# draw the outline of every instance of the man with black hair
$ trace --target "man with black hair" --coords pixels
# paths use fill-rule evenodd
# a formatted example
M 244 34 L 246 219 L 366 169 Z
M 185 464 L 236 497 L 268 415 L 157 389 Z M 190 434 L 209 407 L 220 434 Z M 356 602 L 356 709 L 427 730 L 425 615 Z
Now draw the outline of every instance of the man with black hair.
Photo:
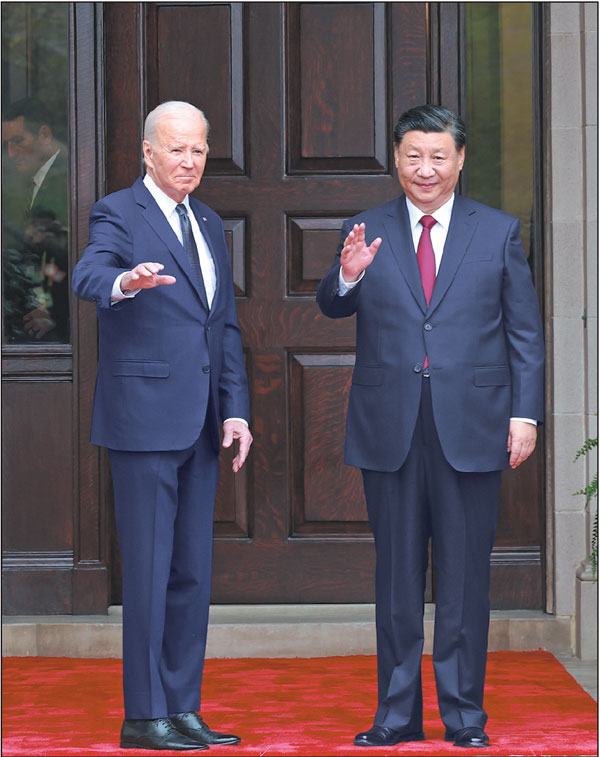
M 9 105 L 2 115 L 2 137 L 8 158 L 15 171 L 13 177 L 6 169 L 3 174 L 3 200 L 5 328 L 7 341 L 40 341 L 67 342 L 69 337 L 68 286 L 67 278 L 68 260 L 67 244 L 68 228 L 68 163 L 65 147 L 57 140 L 49 109 L 36 97 L 26 97 Z
M 483 701 L 489 619 L 490 554 L 493 546 L 502 469 L 523 464 L 535 447 L 538 423 L 544 419 L 544 344 L 538 304 L 519 234 L 518 219 L 454 193 L 465 158 L 466 129 L 458 115 L 442 107 L 429 105 L 412 108 L 400 117 L 394 131 L 394 159 L 403 194 L 386 205 L 361 213 L 343 224 L 336 260 L 320 284 L 316 298 L 324 314 L 333 318 L 357 315 L 356 359 L 348 408 L 345 461 L 362 469 L 368 514 L 376 545 L 376 611 L 379 703 L 372 728 L 355 736 L 357 746 L 376 747 L 424 739 L 421 667 L 425 579 L 430 538 L 435 572 L 435 633 L 433 658 L 440 714 L 446 729 L 446 739 L 461 747 L 489 747 Z

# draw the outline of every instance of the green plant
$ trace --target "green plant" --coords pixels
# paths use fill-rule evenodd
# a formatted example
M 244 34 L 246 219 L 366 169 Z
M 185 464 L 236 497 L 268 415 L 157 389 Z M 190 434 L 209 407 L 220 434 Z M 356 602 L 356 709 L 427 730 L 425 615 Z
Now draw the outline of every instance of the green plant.
M 596 508 L 592 530 L 590 561 L 592 568 L 593 575 L 596 576 L 598 560 L 598 508 Z M 583 495 L 586 499 L 585 506 L 588 507 L 591 500 L 597 496 L 598 486 L 598 476 L 597 471 L 588 485 L 584 488 L 574 493 L 574 496 L 579 495 Z M 579 458 L 586 455 L 591 450 L 598 446 L 598 437 L 587 439 L 575 457 L 574 462 Z

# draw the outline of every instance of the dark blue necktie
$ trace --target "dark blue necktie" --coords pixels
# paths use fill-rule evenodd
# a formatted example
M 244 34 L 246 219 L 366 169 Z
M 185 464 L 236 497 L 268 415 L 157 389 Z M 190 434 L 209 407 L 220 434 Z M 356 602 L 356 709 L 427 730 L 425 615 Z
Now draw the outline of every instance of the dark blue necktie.
M 179 203 L 175 208 L 179 216 L 183 242 L 183 246 L 188 256 L 188 258 L 197 282 L 202 292 L 205 293 L 204 285 L 197 247 L 193 235 L 190 220 L 185 205 Z

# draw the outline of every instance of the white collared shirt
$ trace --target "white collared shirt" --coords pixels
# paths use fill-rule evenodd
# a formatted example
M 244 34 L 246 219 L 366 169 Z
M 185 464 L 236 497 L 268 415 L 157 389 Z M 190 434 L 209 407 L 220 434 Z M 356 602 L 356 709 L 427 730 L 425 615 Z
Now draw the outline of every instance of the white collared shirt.
M 60 152 L 60 148 L 42 165 L 34 175 L 32 179 L 34 186 L 31 199 L 30 206 L 33 206 L 35 199 L 48 172 L 55 161 Z
M 188 213 L 193 234 L 197 249 L 209 307 L 211 306 L 216 287 L 216 277 L 215 266 L 206 241 L 202 233 L 195 216 L 190 206 L 188 194 L 181 203 L 185 206 Z M 181 244 L 183 243 L 180 220 L 175 207 L 179 204 L 159 188 L 150 176 L 146 174 L 143 181 L 171 226 Z
M 204 237 L 193 212 L 190 207 L 189 196 L 186 195 L 182 203 L 186 208 L 189 217 L 193 235 L 196 244 L 209 308 L 212 304 L 216 288 L 216 274 L 215 265 Z M 176 208 L 178 203 L 157 186 L 148 173 L 142 180 L 156 202 L 159 208 L 166 218 L 181 244 L 183 243 L 180 221 Z M 116 302 L 136 295 L 140 290 L 124 295 L 120 288 L 120 282 L 124 273 L 119 275 L 115 281 L 110 299 Z
M 434 212 L 427 214 L 422 211 L 418 208 L 406 197 L 406 203 L 409 215 L 410 224 L 415 252 L 417 252 L 419 243 L 423 228 L 420 222 L 425 215 L 430 215 L 438 222 L 430 229 L 430 235 L 436 263 L 436 276 L 439 269 L 448 232 L 451 219 L 454 200 L 454 193 L 449 200 Z

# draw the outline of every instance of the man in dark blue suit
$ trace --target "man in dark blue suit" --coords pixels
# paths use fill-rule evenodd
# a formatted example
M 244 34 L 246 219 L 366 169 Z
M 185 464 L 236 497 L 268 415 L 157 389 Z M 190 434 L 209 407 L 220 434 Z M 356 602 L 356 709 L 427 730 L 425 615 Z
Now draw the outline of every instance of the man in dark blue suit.
M 465 125 L 457 115 L 440 106 L 420 106 L 403 113 L 394 130 L 395 164 L 404 194 L 386 205 L 364 212 L 344 223 L 335 263 L 319 285 L 317 300 L 324 314 L 336 318 L 357 314 L 356 358 L 348 409 L 345 454 L 346 463 L 362 468 L 368 514 L 376 545 L 376 610 L 379 702 L 372 728 L 355 736 L 356 746 L 385 746 L 424 739 L 421 678 L 425 578 L 430 538 L 437 584 L 433 659 L 440 713 L 446 729 L 446 739 L 461 747 L 488 747 L 483 699 L 489 618 L 490 556 L 494 541 L 501 470 L 520 465 L 536 447 L 537 424 L 544 418 L 544 345 L 538 303 L 520 238 L 518 219 L 454 193 L 465 158 Z
M 251 443 L 248 388 L 234 298 L 230 261 L 221 219 L 209 207 L 190 196 L 202 179 L 208 151 L 208 124 L 202 112 L 188 103 L 168 102 L 159 106 L 146 118 L 143 147 L 147 173 L 131 187 L 107 196 L 91 209 L 89 245 L 72 273 L 73 292 L 96 304 L 99 327 L 99 357 L 91 436 L 92 443 L 108 447 L 114 486 L 116 520 L 123 566 L 123 651 L 125 718 L 121 733 L 121 747 L 179 750 L 200 749 L 239 742 L 239 737 L 212 731 L 199 716 L 211 583 L 213 510 L 219 467 L 220 427 L 223 422 L 223 447 L 239 444 L 232 468 L 236 473 L 245 462 Z

